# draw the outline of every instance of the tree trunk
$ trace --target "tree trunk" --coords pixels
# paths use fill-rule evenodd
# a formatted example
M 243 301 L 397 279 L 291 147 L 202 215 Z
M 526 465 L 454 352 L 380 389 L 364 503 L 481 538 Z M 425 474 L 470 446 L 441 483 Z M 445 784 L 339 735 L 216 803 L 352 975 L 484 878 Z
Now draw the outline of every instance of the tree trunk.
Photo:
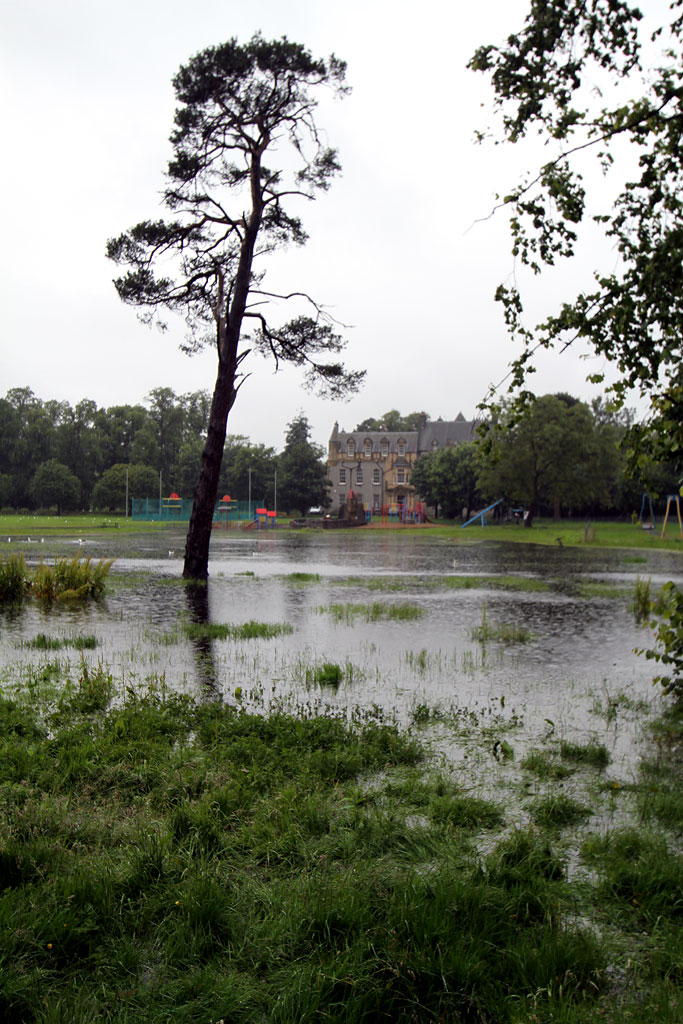
M 206 580 L 208 575 L 209 548 L 213 518 L 226 435 L 228 414 L 234 402 L 236 393 L 234 389 L 235 375 L 234 362 L 231 367 L 220 359 L 218 372 L 212 400 L 207 437 L 203 453 L 200 475 L 194 494 L 193 506 L 186 541 L 183 574 L 183 578 Z
M 263 197 L 261 192 L 260 171 L 261 150 L 251 154 L 250 177 L 251 181 L 252 209 L 241 245 L 238 269 L 234 279 L 229 309 L 225 311 L 224 276 L 218 274 L 217 323 L 217 342 L 219 365 L 212 401 L 207 438 L 203 453 L 201 470 L 194 496 L 193 507 L 186 541 L 183 578 L 205 580 L 208 576 L 209 548 L 214 510 L 225 441 L 228 415 L 236 397 L 235 383 L 239 365 L 246 352 L 238 356 L 240 333 L 248 299 L 254 251 L 263 213 Z

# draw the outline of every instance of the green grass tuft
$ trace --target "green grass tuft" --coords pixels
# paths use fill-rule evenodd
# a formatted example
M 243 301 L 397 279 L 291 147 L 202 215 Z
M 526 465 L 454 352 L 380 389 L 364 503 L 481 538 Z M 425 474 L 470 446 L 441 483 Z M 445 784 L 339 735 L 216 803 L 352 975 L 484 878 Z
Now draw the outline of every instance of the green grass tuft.
M 268 639 L 292 633 L 294 628 L 288 623 L 263 623 L 251 620 L 245 623 L 237 624 L 205 623 L 190 623 L 185 626 L 186 635 L 191 639 L 215 639 L 219 640 L 228 639 L 237 640 L 261 638 Z
M 606 768 L 610 761 L 610 755 L 606 746 L 593 741 L 586 744 L 573 743 L 569 741 L 562 741 L 560 745 L 560 754 L 562 758 L 575 764 L 584 765 L 600 769 Z

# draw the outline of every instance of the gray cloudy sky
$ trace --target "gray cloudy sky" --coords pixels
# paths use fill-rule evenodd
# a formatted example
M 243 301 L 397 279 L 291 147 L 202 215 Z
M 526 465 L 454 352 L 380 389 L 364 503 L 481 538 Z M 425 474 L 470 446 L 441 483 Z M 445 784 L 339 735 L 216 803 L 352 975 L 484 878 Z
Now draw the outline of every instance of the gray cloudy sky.
M 474 145 L 474 129 L 491 120 L 488 82 L 464 69 L 473 49 L 522 25 L 525 0 L 481 0 L 475 4 L 446 0 L 344 0 L 116 0 L 4 0 L 1 17 L 4 157 L 2 163 L 2 394 L 11 387 L 28 385 L 42 399 L 94 399 L 99 406 L 140 402 L 154 386 L 169 386 L 179 393 L 213 386 L 216 360 L 211 352 L 190 358 L 179 351 L 182 324 L 163 335 L 138 323 L 134 309 L 121 305 L 111 282 L 116 269 L 104 256 L 105 241 L 140 220 L 157 216 L 174 107 L 171 78 L 190 54 L 235 35 L 245 41 L 258 29 L 268 38 L 286 35 L 324 57 L 333 51 L 347 62 L 352 95 L 341 102 L 322 96 L 318 120 L 339 152 L 344 171 L 327 194 L 301 211 L 310 239 L 305 249 L 288 252 L 272 268 L 271 287 L 307 290 L 349 326 L 347 364 L 368 370 L 364 391 L 347 404 L 325 402 L 302 392 L 296 371 L 274 374 L 268 364 L 256 361 L 230 418 L 229 431 L 281 448 L 287 423 L 302 408 L 308 415 L 316 442 L 325 443 L 335 420 L 349 430 L 368 415 L 424 409 L 433 417 L 472 416 L 491 382 L 501 380 L 513 352 L 492 294 L 513 269 L 503 215 L 488 219 L 496 193 L 511 185 L 524 164 L 521 155 L 501 147 Z M 569 355 L 544 357 L 534 383 L 538 393 L 562 389 L 588 398 L 597 393 L 584 379 L 602 365 Z M 556 272 L 536 288 L 535 309 L 562 294 L 566 278 Z

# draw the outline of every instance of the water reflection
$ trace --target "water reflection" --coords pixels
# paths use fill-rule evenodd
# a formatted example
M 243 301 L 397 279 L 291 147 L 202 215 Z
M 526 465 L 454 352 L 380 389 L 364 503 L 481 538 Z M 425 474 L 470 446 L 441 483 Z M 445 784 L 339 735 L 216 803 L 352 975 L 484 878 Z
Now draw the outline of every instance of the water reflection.
M 215 642 L 207 632 L 191 636 L 190 641 L 195 657 L 197 680 L 201 688 L 203 699 L 221 701 L 222 697 L 219 684 L 217 661 L 214 648 Z M 209 585 L 191 582 L 184 587 L 190 625 L 207 626 L 210 622 Z

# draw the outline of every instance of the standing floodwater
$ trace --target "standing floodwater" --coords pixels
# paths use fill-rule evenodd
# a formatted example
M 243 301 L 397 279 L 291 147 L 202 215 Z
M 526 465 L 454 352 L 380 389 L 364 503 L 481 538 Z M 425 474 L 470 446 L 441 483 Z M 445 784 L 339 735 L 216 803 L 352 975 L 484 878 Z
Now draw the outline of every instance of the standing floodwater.
M 279 708 L 309 713 L 342 708 L 349 716 L 377 707 L 402 722 L 456 708 L 506 721 L 516 716 L 532 738 L 544 730 L 567 731 L 584 738 L 603 733 L 608 723 L 601 711 L 619 701 L 624 707 L 653 699 L 652 665 L 633 651 L 647 644 L 649 633 L 636 623 L 629 604 L 637 577 L 650 579 L 653 589 L 668 578 L 681 580 L 680 557 L 671 553 L 634 554 L 629 552 L 492 543 L 458 544 L 424 534 L 371 533 L 246 535 L 236 532 L 214 535 L 208 587 L 189 589 L 180 579 L 182 536 L 168 533 L 89 541 L 84 547 L 88 556 L 116 558 L 105 600 L 92 606 L 44 609 L 31 605 L 5 617 L 1 643 L 6 685 L 17 685 L 55 656 L 27 645 L 37 634 L 95 636 L 95 649 L 58 655 L 76 665 L 81 658 L 94 665 L 101 659 L 129 687 L 163 686 L 205 699 L 219 699 L 255 709 Z M 627 729 L 614 742 L 617 754 L 628 758 L 631 738 Z M 63 554 L 74 550 L 65 540 Z

